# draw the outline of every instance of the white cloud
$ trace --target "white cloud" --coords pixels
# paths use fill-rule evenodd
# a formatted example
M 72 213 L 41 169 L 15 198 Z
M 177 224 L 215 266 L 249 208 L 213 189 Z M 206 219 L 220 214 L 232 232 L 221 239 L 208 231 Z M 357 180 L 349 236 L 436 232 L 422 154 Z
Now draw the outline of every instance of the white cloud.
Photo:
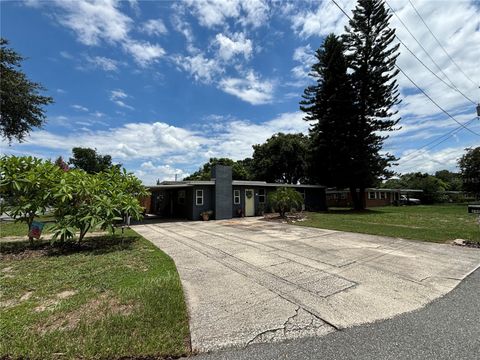
M 228 19 L 234 19 L 240 24 L 244 26 L 250 25 L 255 28 L 265 24 L 269 16 L 269 6 L 267 2 L 263 0 L 188 0 L 184 3 L 198 19 L 199 23 L 203 26 L 210 28 L 225 25 Z
M 347 24 L 348 20 L 333 2 L 329 1 L 322 1 L 315 10 L 301 10 L 291 15 L 290 19 L 292 23 L 292 29 L 303 38 L 306 38 L 312 36 L 324 36 L 332 32 L 338 34 L 342 33 L 345 25 Z M 356 1 L 354 0 L 337 0 L 338 3 L 348 14 L 350 9 L 354 8 Z M 318 4 L 317 2 L 313 2 L 314 5 Z
M 87 56 L 86 58 L 88 62 L 97 68 L 100 68 L 101 70 L 108 71 L 118 71 L 118 68 L 119 62 L 115 60 L 105 57 L 99 56 L 91 57 Z
M 66 1 L 56 0 L 54 4 L 64 10 L 63 14 L 59 15 L 59 20 L 61 24 L 69 28 L 75 32 L 79 41 L 87 45 L 99 45 L 102 41 L 111 42 L 123 41 L 128 38 L 128 33 L 132 24 L 132 20 L 118 9 L 117 2 L 112 0 L 102 1 Z
M 157 44 L 152 44 L 149 42 L 143 41 L 139 41 L 129 40 L 124 43 L 123 47 L 126 51 L 132 55 L 134 59 L 140 66 L 144 67 L 156 62 L 165 55 L 165 50 Z
M 144 67 L 155 62 L 165 54 L 165 50 L 159 45 L 135 39 L 131 37 L 130 32 L 134 24 L 133 20 L 119 9 L 121 3 L 115 0 L 96 1 L 82 0 L 71 1 L 56 0 L 49 2 L 41 2 L 42 6 L 55 6 L 62 11 L 55 11 L 55 18 L 64 26 L 72 30 L 75 34 L 80 42 L 88 46 L 99 46 L 104 43 L 111 44 L 120 45 L 140 66 Z M 152 34 L 156 34 L 162 31 L 161 25 L 159 20 L 151 20 L 145 24 L 144 30 Z M 114 64 L 108 59 L 105 58 L 101 59 L 96 59 L 101 63 L 99 65 L 108 71 L 114 71 Z M 61 56 L 68 58 L 72 58 L 68 53 L 62 51 Z M 134 9 L 137 4 L 135 1 L 131 3 Z
M 129 97 L 123 90 L 118 89 L 116 90 L 112 90 L 110 93 L 110 100 L 114 103 L 119 106 L 128 109 L 133 110 L 135 109 L 131 106 L 126 104 L 122 99 L 125 99 Z
M 151 36 L 159 36 L 164 35 L 169 32 L 168 31 L 164 23 L 161 19 L 151 19 L 147 21 L 146 21 L 141 28 L 141 30 Z
M 296 66 L 291 70 L 293 74 L 296 79 L 303 80 L 308 77 L 309 72 L 316 59 L 309 43 L 305 46 L 301 46 L 296 48 L 293 55 L 293 60 L 298 62 L 301 64 Z
M 72 108 L 76 109 L 75 110 L 87 112 L 89 111 L 89 109 L 83 106 L 77 104 L 73 104 L 75 105 L 72 105 Z
M 178 67 L 188 72 L 196 81 L 200 81 L 206 83 L 212 83 L 215 77 L 220 74 L 224 71 L 216 59 L 209 59 L 205 58 L 201 53 L 194 56 L 179 56 L 173 59 Z
M 97 148 L 100 153 L 109 154 L 117 161 L 123 163 L 143 161 L 143 165 L 137 169 L 127 166 L 131 170 L 138 170 L 137 174 L 147 183 L 151 184 L 153 179 L 162 178 L 161 174 L 172 176 L 175 172 L 184 174 L 188 172 L 186 168 L 195 169 L 213 156 L 241 159 L 252 155 L 252 145 L 263 142 L 275 133 L 280 132 L 288 133 L 307 132 L 309 124 L 302 120 L 303 114 L 299 112 L 279 114 L 276 118 L 260 123 L 256 123 L 246 120 L 233 119 L 229 117 L 217 120 L 214 127 L 210 127 L 211 121 L 205 127 L 202 132 L 170 125 L 164 122 L 146 123 L 129 123 L 119 127 L 106 130 L 93 130 L 70 132 L 62 135 L 43 130 L 32 132 L 25 143 L 12 145 L 9 151 L 17 151 L 28 152 L 33 145 L 36 152 L 50 149 L 51 153 L 68 153 L 71 148 L 80 144 L 86 147 Z M 88 121 L 87 126 L 92 124 Z
M 244 33 L 236 33 L 229 37 L 223 34 L 217 34 L 214 42 L 218 47 L 218 54 L 220 58 L 224 61 L 228 61 L 237 55 L 242 55 L 246 59 L 250 58 L 252 51 L 252 42 L 250 39 L 246 39 Z
M 166 181 L 181 180 L 190 174 L 181 169 L 173 167 L 169 165 L 159 164 L 161 165 L 155 165 L 152 161 L 148 161 L 141 164 L 140 168 L 134 172 L 136 176 L 142 179 L 145 184 L 151 185 L 155 185 L 157 180 Z
M 244 78 L 236 78 L 228 77 L 221 80 L 218 86 L 225 92 L 235 96 L 253 105 L 271 103 L 273 100 L 274 85 L 272 81 L 266 80 L 261 81 L 253 71 L 249 71 Z
M 458 171 L 457 166 L 457 162 L 464 152 L 467 145 L 461 145 L 463 146 L 449 147 L 440 150 L 432 149 L 428 150 L 424 149 L 419 150 L 415 149 L 408 149 L 402 152 L 398 166 L 394 170 L 400 173 L 415 172 L 422 172 L 433 173 L 439 170 L 447 169 L 451 171 Z M 474 146 L 475 144 L 470 145 Z

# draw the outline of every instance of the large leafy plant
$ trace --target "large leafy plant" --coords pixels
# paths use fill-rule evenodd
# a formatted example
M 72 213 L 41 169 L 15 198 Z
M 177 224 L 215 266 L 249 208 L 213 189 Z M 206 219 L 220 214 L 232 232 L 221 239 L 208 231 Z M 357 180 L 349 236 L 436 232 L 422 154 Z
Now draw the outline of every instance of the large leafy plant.
M 110 170 L 96 174 L 89 174 L 82 170 L 72 170 L 66 173 L 53 189 L 55 200 L 55 215 L 57 222 L 54 228 L 54 239 L 66 240 L 75 236 L 75 232 L 79 229 L 78 244 L 82 241 L 88 231 L 98 229 L 114 231 L 115 224 L 128 217 L 138 220 L 142 217 L 143 209 L 140 205 L 138 198 L 147 194 L 146 190 L 139 180 L 132 174 L 122 171 L 117 168 L 111 168 Z
M 268 198 L 269 203 L 273 210 L 278 212 L 281 217 L 285 217 L 287 212 L 289 212 L 293 209 L 300 209 L 304 203 L 303 197 L 299 192 L 292 188 L 288 187 L 282 187 L 273 192 L 269 193 Z
M 0 194 L 3 199 L 2 211 L 6 213 L 17 221 L 26 223 L 30 232 L 34 218 L 44 213 L 53 205 L 54 201 L 51 190 L 58 182 L 63 172 L 53 162 L 31 157 L 4 156 L 0 158 Z M 32 242 L 33 238 L 29 236 L 29 240 Z

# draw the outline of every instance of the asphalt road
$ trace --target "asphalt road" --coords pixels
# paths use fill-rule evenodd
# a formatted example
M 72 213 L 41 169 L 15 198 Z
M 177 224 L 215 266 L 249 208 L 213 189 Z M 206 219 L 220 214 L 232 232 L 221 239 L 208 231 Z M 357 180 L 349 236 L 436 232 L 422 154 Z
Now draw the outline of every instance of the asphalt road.
M 392 319 L 335 332 L 321 337 L 275 343 L 252 345 L 242 349 L 224 351 L 196 356 L 194 360 L 212 360 L 227 359 L 231 360 L 250 359 L 402 359 L 457 359 L 480 359 L 480 268 L 464 280 L 459 286 L 445 296 L 434 301 L 420 310 L 398 316 Z

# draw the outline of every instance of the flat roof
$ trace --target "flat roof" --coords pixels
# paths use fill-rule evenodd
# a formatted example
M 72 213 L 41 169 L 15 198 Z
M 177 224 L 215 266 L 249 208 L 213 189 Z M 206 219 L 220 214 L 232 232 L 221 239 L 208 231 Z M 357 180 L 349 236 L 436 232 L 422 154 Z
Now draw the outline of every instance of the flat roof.
M 364 190 L 369 191 L 373 191 L 392 192 L 415 192 L 420 193 L 418 192 L 423 192 L 423 190 L 417 189 L 397 189 L 379 188 L 367 188 Z M 326 193 L 348 193 L 351 191 L 346 189 L 343 190 L 327 189 Z
M 211 180 L 203 181 L 197 180 L 195 181 L 165 181 L 158 185 L 145 186 L 148 188 L 153 190 L 158 189 L 163 189 L 186 188 L 196 186 L 211 186 L 215 185 L 215 180 Z M 305 188 L 326 188 L 320 185 L 298 184 L 272 183 L 268 183 L 264 181 L 256 181 L 232 180 L 232 186 L 250 186 L 273 187 L 282 187 Z

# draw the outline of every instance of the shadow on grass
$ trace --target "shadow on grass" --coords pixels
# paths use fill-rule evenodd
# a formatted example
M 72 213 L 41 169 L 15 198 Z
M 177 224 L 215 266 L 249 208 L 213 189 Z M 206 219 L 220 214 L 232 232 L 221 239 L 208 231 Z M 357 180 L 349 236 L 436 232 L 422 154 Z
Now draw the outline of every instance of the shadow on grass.
M 384 214 L 388 212 L 388 211 L 383 210 L 381 211 L 369 209 L 359 210 L 357 210 L 349 208 L 331 208 L 326 211 L 323 211 L 317 212 L 322 214 L 343 215 L 367 215 Z
M 50 256 L 61 256 L 79 253 L 83 253 L 95 255 L 99 255 L 119 251 L 127 250 L 131 249 L 133 244 L 138 240 L 138 237 L 132 236 L 109 235 L 105 236 L 87 237 L 79 244 L 74 241 L 59 242 L 51 243 L 47 240 L 35 240 L 32 246 L 28 240 L 22 241 L 0 242 L 0 254 L 2 257 L 7 256 L 23 258 L 27 257 Z

